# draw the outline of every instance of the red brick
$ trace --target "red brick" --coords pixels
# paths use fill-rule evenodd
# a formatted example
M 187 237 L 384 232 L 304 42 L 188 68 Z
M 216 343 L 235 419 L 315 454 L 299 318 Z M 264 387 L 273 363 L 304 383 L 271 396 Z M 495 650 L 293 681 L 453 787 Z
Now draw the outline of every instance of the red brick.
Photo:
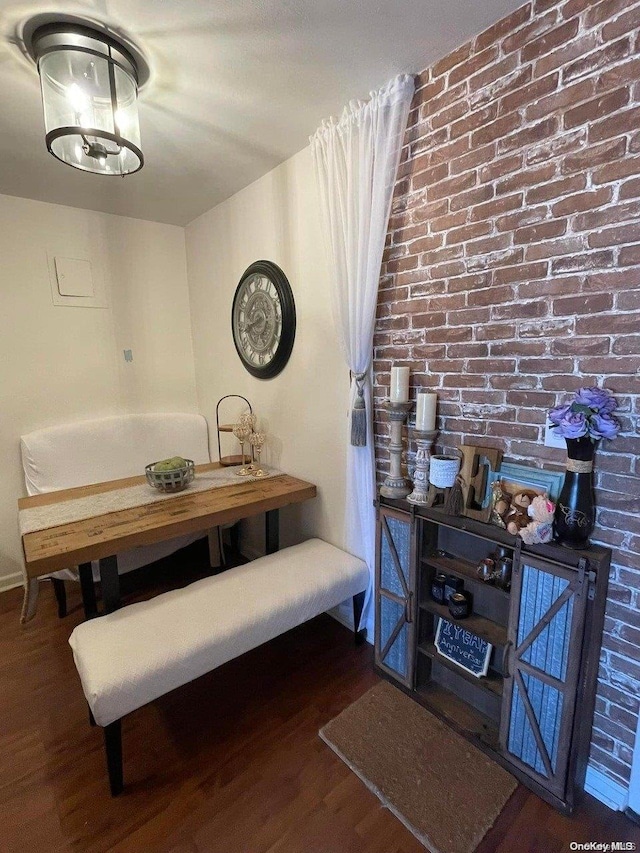
M 623 182 L 620 187 L 619 192 L 619 199 L 637 198 L 640 197 L 640 177 Z
M 516 230 L 513 236 L 514 243 L 521 244 L 526 244 L 561 236 L 566 232 L 567 224 L 567 219 L 559 219 L 555 220 L 550 220 L 529 226 Z
M 450 203 L 451 212 L 454 212 L 462 209 L 473 208 L 478 204 L 492 198 L 494 191 L 492 186 L 484 185 L 464 192 L 458 193 L 451 198 Z
M 430 121 L 431 128 L 435 130 L 443 127 L 447 127 L 457 120 L 460 119 L 469 112 L 469 106 L 468 101 L 456 99 L 456 101 L 450 106 L 437 112 L 433 109 L 428 108 L 433 107 L 433 103 L 426 105 L 428 111 L 434 113 Z M 456 138 L 463 134 L 457 133 L 450 138 Z
M 527 203 L 533 204 L 562 197 L 572 192 L 583 190 L 586 186 L 586 179 L 584 175 L 576 175 L 571 177 L 565 178 L 550 182 L 542 183 L 538 186 L 529 189 L 526 194 L 526 199 Z
M 562 79 L 564 83 L 588 74 L 619 61 L 627 57 L 631 51 L 631 44 L 629 38 L 624 38 L 616 42 L 576 60 L 563 68 Z
M 531 187 L 546 182 L 555 174 L 556 168 L 555 164 L 550 163 L 532 168 L 524 169 L 518 173 L 504 178 L 496 183 L 496 193 L 500 194 L 527 187 Z
M 469 172 L 464 174 L 449 178 L 429 187 L 428 192 L 428 197 L 430 201 L 438 200 L 444 197 L 449 197 L 453 194 L 469 188 L 476 183 L 476 176 L 475 172 Z
M 551 342 L 551 353 L 555 355 L 599 355 L 608 353 L 610 343 L 608 337 L 600 337 L 576 338 L 562 338 L 556 339 Z
M 610 162 L 596 170 L 592 173 L 592 182 L 596 184 L 606 183 L 619 180 L 628 176 L 640 174 L 640 157 L 627 157 L 616 162 Z
M 496 146 L 493 143 L 482 147 L 475 148 L 469 152 L 453 159 L 449 163 L 449 167 L 452 175 L 461 173 L 480 165 L 491 161 L 495 155 Z
M 477 36 L 475 43 L 475 50 L 481 50 L 497 41 L 516 30 L 530 19 L 531 15 L 531 4 L 529 3 L 522 6 L 508 16 L 502 19 Z
M 640 213 L 640 201 L 631 201 L 621 204 L 616 204 L 602 209 L 584 213 L 575 217 L 573 225 L 575 231 L 586 230 L 591 231 L 610 224 L 631 221 L 636 221 Z
M 553 275 L 562 272 L 581 270 L 600 269 L 612 266 L 614 262 L 613 252 L 609 250 L 600 252 L 582 253 L 574 256 L 570 255 L 565 257 L 554 259 L 551 264 L 551 271 Z
M 589 126 L 589 142 L 597 142 L 635 130 L 640 120 L 640 107 L 634 107 L 594 123 Z
M 613 294 L 594 294 L 592 295 L 581 295 L 565 298 L 555 299 L 553 305 L 553 315 L 562 316 L 580 314 L 592 314 L 611 310 L 613 306 Z
M 523 203 L 523 193 L 517 193 L 510 195 L 501 197 L 482 204 L 476 204 L 473 209 L 469 212 L 471 221 L 474 221 L 493 217 L 521 207 Z
M 468 295 L 468 306 L 486 306 L 498 303 L 512 301 L 514 297 L 514 289 L 510 286 L 495 287 L 472 291 Z
M 589 246 L 593 248 L 598 248 L 640 241 L 640 223 L 635 223 L 604 230 L 599 232 L 591 233 L 588 238 Z
M 606 204 L 611 200 L 613 192 L 610 188 L 602 188 L 595 191 L 589 191 L 570 196 L 554 204 L 552 208 L 552 212 L 554 216 L 565 216 L 599 207 Z
M 626 86 L 597 97 L 565 112 L 563 122 L 566 129 L 582 124 L 588 123 L 618 111 L 629 102 L 629 90 Z
M 593 32 L 583 33 L 563 47 L 559 47 L 555 50 L 545 56 L 541 57 L 536 63 L 535 67 L 536 75 L 541 76 L 547 74 L 551 71 L 564 67 L 574 60 L 579 58 L 592 51 L 598 45 L 598 38 L 597 33 Z M 584 0 L 584 2 L 590 2 L 590 0 Z
M 482 183 L 493 181 L 502 176 L 512 173 L 521 169 L 523 162 L 523 158 L 522 154 L 518 154 L 496 160 L 488 165 L 482 167 L 479 171 L 479 179 Z
M 619 336 L 614 342 L 612 346 L 612 353 L 616 355 L 636 355 L 640 354 L 640 335 L 629 335 L 627 336 Z
M 604 22 L 620 13 L 627 8 L 629 0 L 601 0 L 601 2 L 595 4 L 591 4 L 589 11 L 585 18 L 585 25 L 590 28 Z
M 448 176 L 448 165 L 443 163 L 423 170 L 411 176 L 411 186 L 413 191 L 426 187 L 434 185 Z
M 551 29 L 552 29 L 557 20 L 557 11 L 553 10 L 545 15 L 536 17 L 530 24 L 506 36 L 502 43 L 502 50 L 504 54 L 517 50 L 529 43 L 537 37 Z
M 459 137 L 470 133 L 479 127 L 483 127 L 497 116 L 497 112 L 498 106 L 496 102 L 481 109 L 478 109 L 459 120 L 454 122 L 449 128 L 449 138 L 453 140 Z
M 491 319 L 498 320 L 527 319 L 541 317 L 547 314 L 547 306 L 545 301 L 541 300 L 523 302 L 521 301 L 515 303 L 504 305 L 497 304 L 492 307 L 491 312 Z
M 634 58 L 624 63 L 615 66 L 604 71 L 597 76 L 595 83 L 597 92 L 605 91 L 629 83 L 636 83 L 640 76 L 640 58 Z
M 475 73 L 489 64 L 498 57 L 498 47 L 494 44 L 481 51 L 473 54 L 463 63 L 455 67 L 450 71 L 448 79 L 449 85 L 453 85 L 458 82 L 473 75 Z
M 501 100 L 499 108 L 499 115 L 503 115 L 509 113 L 526 105 L 534 102 L 556 89 L 560 75 L 556 73 L 535 80 L 531 83 L 514 92 L 504 96 Z
M 568 255 L 572 256 L 583 251 L 584 247 L 584 243 L 580 237 L 566 236 L 563 238 L 543 242 L 536 244 L 531 244 L 526 247 L 525 254 L 526 261 L 533 261 L 540 260 L 544 258 L 556 258 L 562 256 Z
M 510 267 L 503 267 L 494 271 L 494 280 L 496 284 L 504 284 L 514 282 L 524 282 L 530 279 L 535 279 L 546 275 L 547 267 L 547 263 L 536 263 Z
M 546 296 L 564 296 L 580 291 L 581 283 L 582 280 L 580 276 L 550 276 L 540 280 L 525 281 L 518 286 L 518 296 L 523 299 L 527 299 Z M 545 269 L 544 277 L 546 273 L 547 262 L 543 262 Z
M 636 6 L 612 21 L 609 21 L 602 29 L 602 36 L 603 40 L 608 41 L 616 38 L 640 27 L 640 9 Z
M 467 42 L 434 64 L 431 70 L 433 79 L 445 73 L 458 64 L 462 62 L 470 56 L 472 52 L 472 42 Z
M 640 245 L 635 245 L 633 246 L 623 247 L 620 252 L 618 260 L 621 266 L 628 266 L 640 264 Z
M 595 90 L 595 83 L 592 79 L 579 82 L 572 86 L 563 88 L 533 102 L 527 109 L 525 114 L 527 119 L 536 120 L 553 113 L 562 114 L 568 106 L 574 105 L 592 96 Z M 557 75 L 553 76 L 557 81 Z
M 553 136 L 558 126 L 558 121 L 556 117 L 551 117 L 534 125 L 525 128 L 503 139 L 498 142 L 498 153 L 504 153 L 519 148 L 530 148 L 532 144 L 546 140 Z
M 561 169 L 563 173 L 581 172 L 601 164 L 619 160 L 624 155 L 626 143 L 624 138 L 618 138 L 603 143 L 599 145 L 591 145 L 584 150 L 575 154 L 571 154 L 564 158 Z
M 636 359 L 629 360 L 628 358 L 620 358 L 601 356 L 587 356 L 579 360 L 580 369 L 584 372 L 594 372 L 598 374 L 622 374 L 626 376 L 630 371 L 630 368 L 634 370 L 640 366 L 640 360 Z M 624 380 L 630 384 L 631 380 Z
M 523 48 L 521 52 L 522 61 L 527 62 L 550 52 L 553 48 L 564 44 L 572 39 L 578 32 L 578 19 L 571 19 L 533 41 L 529 41 Z
M 496 140 L 500 138 L 519 127 L 522 122 L 522 117 L 516 113 L 510 113 L 499 118 L 474 132 L 471 137 L 471 143 L 473 147 L 483 145 Z

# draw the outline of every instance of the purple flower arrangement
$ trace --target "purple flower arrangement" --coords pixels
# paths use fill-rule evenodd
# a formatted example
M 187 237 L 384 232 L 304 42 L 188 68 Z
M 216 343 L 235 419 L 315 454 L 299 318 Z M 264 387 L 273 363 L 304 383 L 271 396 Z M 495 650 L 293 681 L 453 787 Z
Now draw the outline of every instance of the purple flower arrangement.
M 619 433 L 620 423 L 612 414 L 617 407 L 617 402 L 608 390 L 595 387 L 585 387 L 578 390 L 575 394 L 573 402 L 553 408 L 549 413 L 549 419 L 565 439 L 577 439 L 588 436 L 593 443 L 603 438 L 612 439 Z

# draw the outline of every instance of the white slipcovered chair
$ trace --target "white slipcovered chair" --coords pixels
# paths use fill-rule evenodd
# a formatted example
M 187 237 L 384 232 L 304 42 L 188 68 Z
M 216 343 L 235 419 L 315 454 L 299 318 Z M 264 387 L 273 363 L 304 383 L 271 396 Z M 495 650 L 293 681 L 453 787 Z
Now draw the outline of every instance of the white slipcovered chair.
M 27 494 L 35 495 L 143 474 L 145 464 L 178 455 L 191 459 L 197 464 L 210 462 L 208 426 L 203 415 L 183 413 L 148 413 L 116 416 L 67 424 L 36 430 L 21 437 L 20 444 Z M 123 574 L 165 557 L 203 536 L 198 533 L 143 547 L 117 554 L 119 574 Z M 52 574 L 60 616 L 66 613 L 65 580 L 78 581 L 77 567 L 70 568 Z M 37 600 L 37 581 L 29 589 L 23 620 L 34 614 Z M 99 579 L 98 566 L 96 562 L 93 566 L 94 580 Z

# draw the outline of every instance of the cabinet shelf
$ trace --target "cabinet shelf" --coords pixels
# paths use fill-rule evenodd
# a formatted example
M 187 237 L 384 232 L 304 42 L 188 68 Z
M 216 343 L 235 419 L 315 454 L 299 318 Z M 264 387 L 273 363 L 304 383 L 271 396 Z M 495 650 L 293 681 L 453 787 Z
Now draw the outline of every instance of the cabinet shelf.
M 474 686 L 501 698 L 503 690 L 503 677 L 491 671 L 485 676 L 481 678 L 477 678 L 445 657 L 439 654 L 434 644 L 429 642 L 425 642 L 418 645 L 418 650 L 432 660 L 436 660 L 441 665 L 455 673 Z
M 421 561 L 424 565 L 428 565 L 445 574 L 451 574 L 461 578 L 466 581 L 470 581 L 474 585 L 491 589 L 497 596 L 505 599 L 509 599 L 509 593 L 491 584 L 485 582 L 478 578 L 475 564 L 462 558 L 447 555 L 443 556 L 436 554 L 430 554 L 422 557 Z
M 507 628 L 491 620 L 472 613 L 466 618 L 459 620 L 452 617 L 447 607 L 432 600 L 424 600 L 420 602 L 420 608 L 456 624 L 459 624 L 470 631 L 488 642 L 494 646 L 504 646 L 507 642 Z
M 416 689 L 416 697 L 421 704 L 441 719 L 452 725 L 457 732 L 468 737 L 481 746 L 487 747 L 497 752 L 499 748 L 499 733 L 497 724 L 489 718 L 447 689 L 434 681 L 430 681 L 420 685 Z

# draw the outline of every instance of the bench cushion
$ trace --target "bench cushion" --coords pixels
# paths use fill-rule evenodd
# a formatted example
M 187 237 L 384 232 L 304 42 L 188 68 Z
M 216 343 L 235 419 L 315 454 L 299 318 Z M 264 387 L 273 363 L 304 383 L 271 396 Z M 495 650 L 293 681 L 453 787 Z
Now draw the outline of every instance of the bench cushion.
M 75 628 L 69 640 L 87 701 L 97 723 L 103 726 L 337 605 L 367 588 L 369 574 L 365 562 L 319 539 L 313 539 L 220 574 L 144 602 L 130 605 L 115 612 L 83 623 Z

